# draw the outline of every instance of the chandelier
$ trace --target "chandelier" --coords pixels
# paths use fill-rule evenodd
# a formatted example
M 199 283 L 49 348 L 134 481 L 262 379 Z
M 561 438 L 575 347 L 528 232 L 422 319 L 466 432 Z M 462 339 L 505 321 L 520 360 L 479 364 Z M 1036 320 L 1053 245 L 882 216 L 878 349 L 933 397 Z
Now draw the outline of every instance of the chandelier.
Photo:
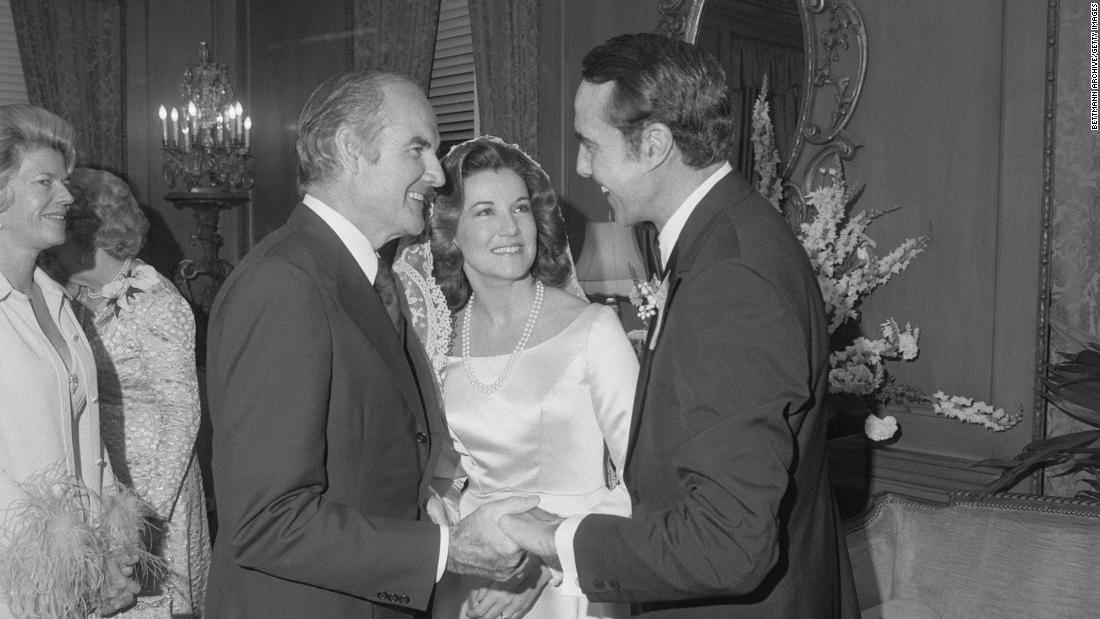
M 251 164 L 251 117 L 245 115 L 241 103 L 235 100 L 226 65 L 211 63 L 206 42 L 200 42 L 200 63 L 189 65 L 184 72 L 180 90 L 180 106 L 168 109 L 162 104 L 158 110 L 162 131 L 162 148 L 164 152 L 163 174 L 171 188 L 179 187 L 194 192 L 238 192 L 250 189 L 254 185 Z

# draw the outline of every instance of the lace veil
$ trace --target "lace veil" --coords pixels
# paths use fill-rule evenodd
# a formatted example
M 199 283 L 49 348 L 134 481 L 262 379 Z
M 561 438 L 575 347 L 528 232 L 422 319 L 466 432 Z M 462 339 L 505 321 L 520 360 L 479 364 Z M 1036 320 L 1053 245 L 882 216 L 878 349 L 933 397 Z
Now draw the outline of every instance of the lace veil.
M 443 293 L 433 275 L 433 261 L 429 240 L 404 244 L 400 247 L 394 261 L 393 270 L 405 293 L 409 315 L 409 323 L 419 337 L 432 364 L 437 382 L 437 387 L 441 387 L 454 331 L 453 318 L 449 310 Z M 575 266 L 567 244 L 566 253 L 571 269 L 563 289 L 587 301 L 576 275 Z M 493 141 L 505 145 L 502 139 L 492 136 L 481 136 L 453 147 L 450 152 L 471 142 L 480 141 Z M 506 144 L 519 151 L 545 176 L 545 171 L 534 160 L 515 144 Z M 430 228 L 433 222 L 434 208 L 432 208 L 426 224 Z M 564 221 L 559 205 L 556 209 L 556 216 Z M 425 234 L 424 239 L 430 238 L 430 234 Z

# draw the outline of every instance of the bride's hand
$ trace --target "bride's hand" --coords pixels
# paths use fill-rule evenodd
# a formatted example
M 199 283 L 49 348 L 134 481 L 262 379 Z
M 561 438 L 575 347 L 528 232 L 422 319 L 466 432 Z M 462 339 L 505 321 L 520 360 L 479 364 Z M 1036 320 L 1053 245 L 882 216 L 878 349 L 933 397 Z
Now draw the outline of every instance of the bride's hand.
M 450 526 L 455 523 L 451 519 L 444 501 L 434 489 L 429 489 L 429 497 L 426 503 L 426 512 L 432 522 L 438 525 Z
M 524 616 L 534 605 L 552 576 L 551 571 L 536 557 L 529 555 L 522 570 L 517 576 L 507 582 L 492 582 L 485 586 L 473 589 L 469 597 L 469 609 L 466 616 L 471 619 L 517 619 Z

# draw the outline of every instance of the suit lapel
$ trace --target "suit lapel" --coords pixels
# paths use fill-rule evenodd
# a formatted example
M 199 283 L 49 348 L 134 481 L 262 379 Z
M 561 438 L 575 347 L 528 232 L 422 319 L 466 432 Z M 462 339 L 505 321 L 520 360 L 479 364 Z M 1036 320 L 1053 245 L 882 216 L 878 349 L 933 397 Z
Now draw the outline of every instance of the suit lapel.
M 650 318 L 649 334 L 640 367 L 624 469 L 628 471 L 645 411 L 654 357 L 658 354 L 664 323 L 668 323 L 676 293 L 681 282 L 690 271 L 708 230 L 712 227 L 714 220 L 727 209 L 734 207 L 754 192 L 751 187 L 746 191 L 732 177 L 737 172 L 731 172 L 714 186 L 703 198 L 689 217 L 673 249 L 666 269 L 668 290 L 663 309 Z M 649 341 L 654 337 L 659 341 Z
M 413 371 L 400 338 L 392 323 L 381 299 L 351 254 L 333 231 L 309 207 L 299 204 L 288 222 L 300 229 L 317 255 L 319 268 L 331 281 L 337 301 L 356 327 L 386 361 L 386 369 L 398 387 L 406 401 L 410 410 L 419 410 L 422 405 Z

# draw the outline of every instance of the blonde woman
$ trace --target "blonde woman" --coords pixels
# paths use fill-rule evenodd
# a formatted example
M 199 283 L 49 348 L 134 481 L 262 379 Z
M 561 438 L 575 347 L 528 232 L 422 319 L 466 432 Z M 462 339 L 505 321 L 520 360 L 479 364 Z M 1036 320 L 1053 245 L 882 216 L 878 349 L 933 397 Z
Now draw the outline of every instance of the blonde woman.
M 46 526 L 41 522 L 27 522 L 41 516 L 44 510 L 23 510 L 35 488 L 47 494 L 60 485 L 80 488 L 65 496 L 71 500 L 51 503 L 62 512 L 98 514 L 92 499 L 112 490 L 114 481 L 101 444 L 96 371 L 92 352 L 61 286 L 35 265 L 40 252 L 65 241 L 66 215 L 73 198 L 65 184 L 74 162 L 73 130 L 65 120 L 42 108 L 25 105 L 0 106 L 0 531 L 36 531 Z M 113 590 L 95 602 L 91 591 L 50 591 L 37 572 L 25 580 L 7 560 L 35 560 L 8 547 L 0 550 L 6 581 L 1 584 L 0 619 L 47 607 L 54 610 L 87 611 L 83 603 L 97 603 L 104 614 L 131 604 L 139 587 L 132 579 L 118 578 Z M 121 577 L 131 573 L 130 561 L 113 555 L 105 567 L 91 566 Z M 79 557 L 82 548 L 67 548 Z M 5 539 L 14 545 L 26 539 Z

